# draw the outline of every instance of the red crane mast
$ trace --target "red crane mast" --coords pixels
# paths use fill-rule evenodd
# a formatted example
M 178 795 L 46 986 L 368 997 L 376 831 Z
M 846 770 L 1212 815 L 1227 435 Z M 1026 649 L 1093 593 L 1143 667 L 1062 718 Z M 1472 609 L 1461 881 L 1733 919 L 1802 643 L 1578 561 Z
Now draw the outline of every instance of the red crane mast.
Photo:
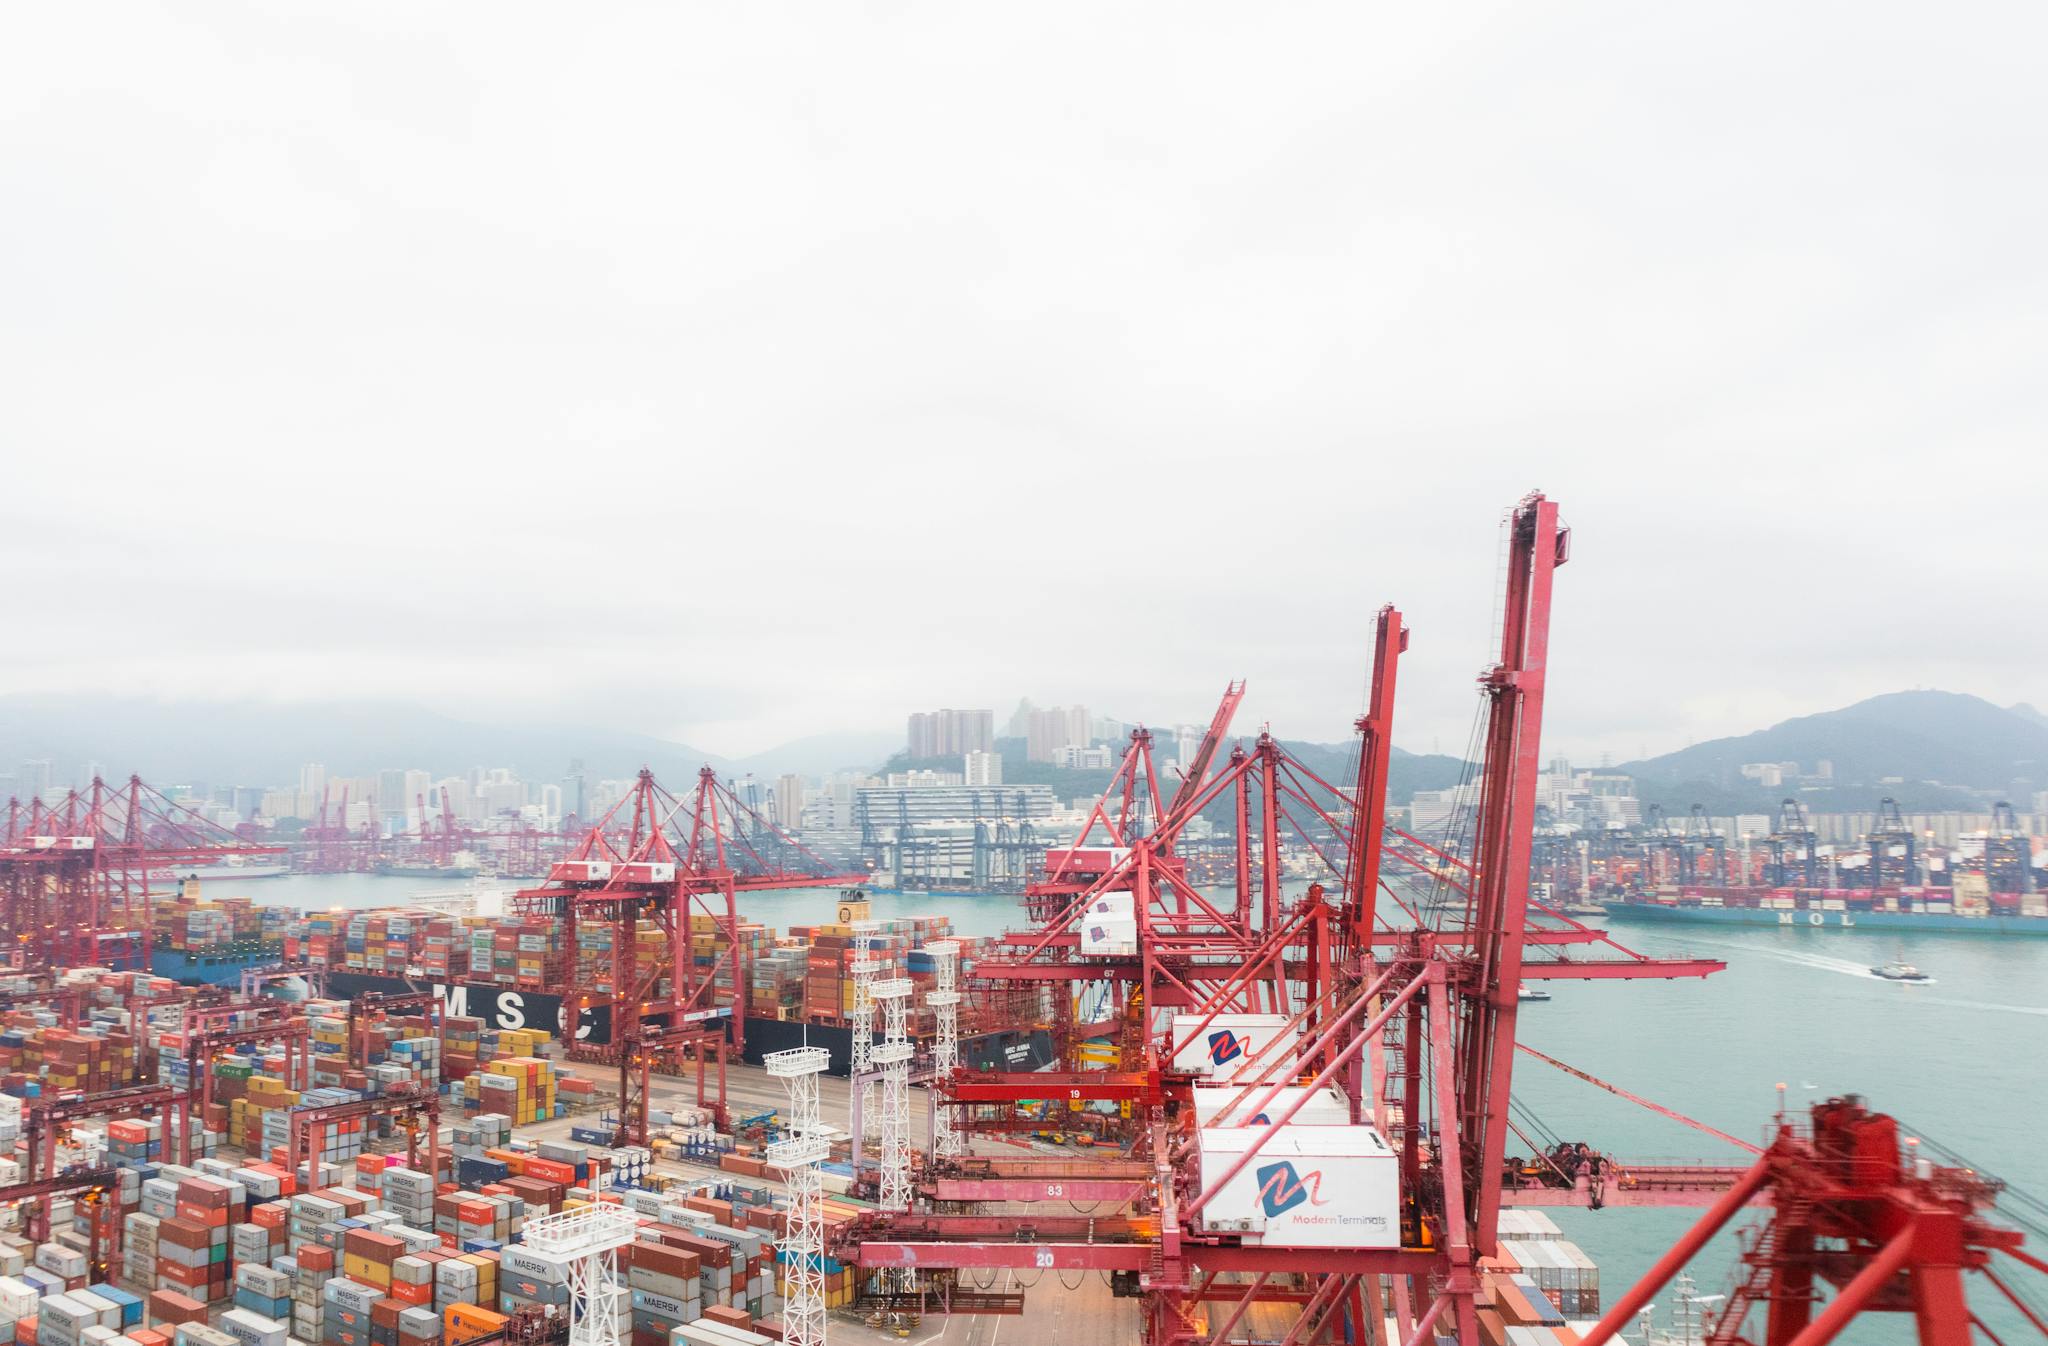
M 620 1143 L 645 1143 L 649 1075 L 656 1066 L 695 1063 L 699 1103 L 724 1116 L 724 1059 L 744 1048 L 744 1012 L 750 965 L 737 902 L 740 891 L 843 885 L 866 876 L 839 873 L 745 804 L 706 766 L 689 796 L 671 795 L 643 768 L 633 788 L 595 824 L 565 858 L 552 864 L 548 884 L 514 895 L 518 910 L 559 919 L 563 931 L 566 1034 L 575 1057 L 618 1065 L 621 1075 Z M 711 938 L 713 959 L 701 967 L 693 955 L 693 924 L 698 920 Z M 658 954 L 643 961 L 639 952 L 642 931 L 654 931 Z M 605 937 L 610 940 L 609 957 L 594 954 Z
M 982 1218 L 937 1211 L 867 1218 L 850 1231 L 848 1253 L 864 1267 L 1096 1267 L 1126 1271 L 1145 1300 L 1148 1342 L 1221 1340 L 1257 1302 L 1300 1306 L 1289 1343 L 1383 1334 L 1382 1277 L 1391 1277 L 1401 1336 L 1422 1339 L 1440 1318 L 1475 1342 L 1478 1259 L 1495 1249 L 1503 1179 L 1518 983 L 1525 977 L 1705 976 L 1722 965 L 1706 961 L 1530 956 L 1530 951 L 1612 941 L 1575 923 L 1531 925 L 1527 880 L 1552 575 L 1567 553 L 1554 504 L 1537 494 L 1520 503 L 1509 521 L 1509 576 L 1499 661 L 1481 677 L 1488 724 L 1468 901 L 1458 921 L 1433 925 L 1392 897 L 1406 924 L 1381 917 L 1385 798 L 1398 659 L 1408 640 L 1397 610 L 1380 612 L 1357 771 L 1347 790 L 1325 783 L 1266 732 L 1209 777 L 1242 686 L 1232 684 L 1200 762 L 1163 811 L 1142 729 L 1074 847 L 1048 856 L 1047 878 L 1027 895 L 1036 930 L 1007 937 L 1009 953 L 976 968 L 984 981 L 1109 986 L 1127 1027 L 1120 1071 L 1073 1084 L 1077 1096 L 1114 1095 L 1132 1115 L 1123 1135 L 1150 1174 L 1140 1219 L 1123 1236 L 1068 1238 L 1057 1215 L 1009 1218 L 1038 1239 L 992 1243 Z M 1354 1122 L 1375 1121 L 1400 1155 L 1400 1228 L 1357 1246 L 1279 1246 L 1209 1214 L 1212 1203 L 1312 1101 L 1334 1085 Z M 1216 1021 L 1241 1012 L 1284 1018 L 1286 1026 L 1233 1059 L 1228 1103 L 1198 1125 L 1189 1050 L 1205 1040 L 1238 1050 Z M 1174 850 L 1186 827 L 1212 805 L 1235 820 L 1235 900 L 1219 906 L 1187 879 Z M 1028 1080 L 963 1071 L 938 1084 L 947 1107 L 982 1108 L 1032 1087 Z M 1696 1170 L 1655 1190 L 1661 1205 L 1709 1201 L 1741 1171 Z M 1327 871 L 1334 894 L 1317 882 L 1292 903 L 1282 896 L 1282 875 L 1304 860 Z M 1128 948 L 1097 937 L 1089 921 L 1121 910 L 1126 892 L 1135 936 Z

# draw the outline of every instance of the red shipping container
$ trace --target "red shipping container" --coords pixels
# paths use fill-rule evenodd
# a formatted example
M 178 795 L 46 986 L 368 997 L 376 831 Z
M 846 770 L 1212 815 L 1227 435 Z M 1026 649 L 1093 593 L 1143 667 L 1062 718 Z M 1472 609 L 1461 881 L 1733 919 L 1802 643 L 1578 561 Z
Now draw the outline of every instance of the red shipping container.
M 213 1208 L 190 1201 L 181 1197 L 176 1205 L 178 1219 L 210 1228 L 225 1227 L 229 1222 L 229 1212 L 225 1207 Z
M 171 1291 L 158 1290 L 150 1293 L 146 1301 L 147 1316 L 151 1323 L 174 1323 L 205 1322 L 206 1310 L 203 1305 L 188 1297 Z

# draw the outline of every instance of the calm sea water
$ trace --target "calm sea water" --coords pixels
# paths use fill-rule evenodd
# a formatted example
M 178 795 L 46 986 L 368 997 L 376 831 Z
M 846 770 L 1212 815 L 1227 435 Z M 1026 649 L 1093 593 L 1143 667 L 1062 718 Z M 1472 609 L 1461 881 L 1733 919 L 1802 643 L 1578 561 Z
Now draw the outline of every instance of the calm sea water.
M 1737 1136 L 1762 1141 L 1782 1084 L 1794 1109 L 1834 1094 L 1856 1093 L 1979 1166 L 2042 1198 L 2048 1191 L 2048 941 L 1944 934 L 1880 935 L 1789 929 L 1645 927 L 1616 922 L 1615 938 L 1648 954 L 1722 958 L 1729 968 L 1702 982 L 1548 982 L 1554 1000 L 1522 1006 L 1521 1039 L 1544 1052 Z M 1517 1065 L 1516 1096 L 1553 1132 L 1629 1158 L 1739 1159 L 1723 1144 L 1524 1057 Z M 1604 1295 L 1611 1301 L 1691 1224 L 1695 1211 L 1618 1210 L 1554 1212 L 1564 1230 L 1600 1263 Z M 242 891 L 261 900 L 309 909 L 390 905 L 463 885 L 361 875 L 306 876 L 252 882 Z M 947 915 L 963 935 L 991 934 L 1023 922 L 1014 900 L 988 897 L 908 898 L 877 895 L 877 916 Z M 834 890 L 800 890 L 747 897 L 743 914 L 779 928 L 828 918 Z M 1726 1289 L 1737 1245 L 1723 1236 L 1692 1267 L 1705 1293 Z M 1914 962 L 1937 979 L 1931 986 L 1904 986 L 1872 978 L 1867 967 L 1896 958 Z M 1868 1319 L 1842 1341 L 1884 1343 L 1912 1339 L 1906 1320 Z M 1987 1301 L 1986 1318 L 2007 1342 L 2031 1338 L 2009 1307 Z
M 2048 1198 L 2048 1150 L 2040 1143 L 2048 1107 L 2048 941 L 1936 934 L 1899 937 L 1808 930 L 1642 927 L 1616 922 L 1614 936 L 1647 954 L 1687 953 L 1726 960 L 1727 970 L 1703 981 L 1550 983 L 1553 1001 L 1523 1005 L 1521 1039 L 1540 1050 L 1737 1136 L 1761 1142 L 1783 1081 L 1793 1109 L 1836 1094 L 1858 1093 L 1914 1130 L 2038 1197 Z M 1588 1139 L 1615 1154 L 1636 1157 L 1720 1157 L 1728 1147 L 1526 1058 L 1517 1067 L 1517 1096 L 1560 1136 Z M 1696 1212 L 1651 1210 L 1557 1212 L 1558 1224 L 1600 1262 L 1605 1297 L 1616 1298 L 1693 1222 Z M 1737 1246 L 1724 1236 L 1692 1268 L 1704 1292 L 1726 1290 Z M 1912 1340 L 1909 1319 L 1871 1318 L 1839 1340 L 1876 1343 Z M 2034 1337 L 1986 1285 L 1979 1310 L 2007 1342 Z M 1928 986 L 1899 985 L 1870 976 L 1868 966 L 1903 957 L 1937 979 Z

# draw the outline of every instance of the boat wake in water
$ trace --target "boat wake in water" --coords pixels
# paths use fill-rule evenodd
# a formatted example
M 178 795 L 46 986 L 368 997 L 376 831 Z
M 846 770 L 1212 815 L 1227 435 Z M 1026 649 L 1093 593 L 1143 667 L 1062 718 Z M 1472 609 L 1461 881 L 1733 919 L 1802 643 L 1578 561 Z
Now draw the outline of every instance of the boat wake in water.
M 1958 1008 L 2015 1013 L 2034 1016 L 2048 1016 L 2048 1006 L 2028 1006 L 1954 999 L 1939 997 L 1928 997 L 1924 1003 Z
M 1786 963 L 1868 980 L 1882 980 L 1866 965 L 1847 959 L 1793 950 L 1784 950 L 1738 943 L 1695 939 L 1689 936 L 1677 941 L 1688 947 L 1702 947 L 1761 956 Z
M 1778 961 L 1842 975 L 1876 981 L 1882 980 L 1866 966 L 1849 960 L 1804 952 L 1766 948 L 1730 942 L 1699 940 L 1688 936 L 1681 939 L 1665 936 L 1688 947 L 1701 947 L 1762 956 Z M 1935 996 L 1927 996 L 1916 1002 L 1952 1008 L 2009 1013 L 2048 1018 L 2048 1006 L 2027 1005 L 1990 1002 Z M 1926 982 L 1900 984 L 1928 986 L 1936 984 L 1937 978 Z

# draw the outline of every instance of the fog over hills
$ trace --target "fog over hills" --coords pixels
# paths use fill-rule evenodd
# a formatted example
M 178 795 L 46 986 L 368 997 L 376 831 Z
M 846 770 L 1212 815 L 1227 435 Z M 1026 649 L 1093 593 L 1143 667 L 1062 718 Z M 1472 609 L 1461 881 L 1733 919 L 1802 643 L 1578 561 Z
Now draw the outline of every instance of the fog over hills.
M 155 783 L 200 782 L 215 786 L 276 784 L 294 780 L 302 763 L 323 763 L 335 775 L 363 775 L 388 767 L 419 767 L 444 776 L 479 766 L 511 768 L 528 780 L 559 780 L 575 757 L 596 777 L 627 776 L 645 764 L 665 779 L 681 780 L 705 764 L 728 770 L 733 763 L 685 744 L 648 736 L 558 725 L 472 723 L 403 703 L 351 702 L 284 703 L 16 696 L 0 700 L 0 773 L 26 759 L 47 758 L 56 764 L 55 780 L 68 781 L 87 762 L 99 762 L 110 775 L 139 774 Z
M 0 775 L 27 759 L 49 758 L 61 784 L 95 761 L 109 777 L 136 772 L 157 783 L 274 784 L 294 780 L 302 763 L 319 762 L 336 775 L 361 775 L 397 765 L 452 775 L 476 766 L 509 767 L 530 781 L 558 780 L 578 758 L 593 777 L 625 777 L 645 764 L 666 780 L 679 783 L 707 763 L 725 773 L 821 775 L 840 770 L 875 770 L 903 746 L 900 729 L 814 734 L 735 760 L 656 736 L 562 724 L 472 722 L 405 703 L 212 701 L 18 695 L 0 698 Z M 1874 796 L 1886 776 L 1920 787 L 1929 802 L 1961 803 L 1960 790 L 2014 793 L 2048 787 L 2048 718 L 2026 703 L 2005 708 L 1969 694 L 1918 690 L 1893 693 L 1613 768 L 1638 777 L 1647 798 L 1776 796 L 1740 775 L 1743 763 L 1795 761 L 1805 773 L 1832 762 L 1837 791 L 1868 785 Z M 1444 788 L 1459 781 L 1465 765 L 1455 756 L 1394 749 L 1390 796 L 1402 803 L 1416 790 Z M 1354 744 L 1287 741 L 1302 762 L 1335 784 L 1346 784 L 1354 767 Z

